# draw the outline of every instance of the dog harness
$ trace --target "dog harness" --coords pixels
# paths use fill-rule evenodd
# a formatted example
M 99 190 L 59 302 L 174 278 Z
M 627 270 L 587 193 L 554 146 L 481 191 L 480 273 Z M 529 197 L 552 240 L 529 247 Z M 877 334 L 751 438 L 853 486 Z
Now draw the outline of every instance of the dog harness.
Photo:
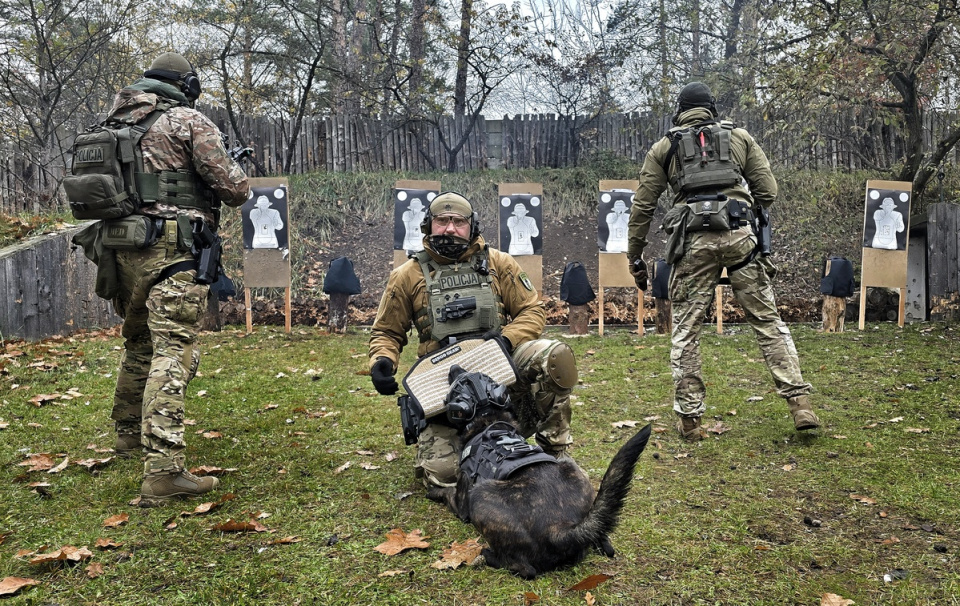
M 519 469 L 537 463 L 557 463 L 556 459 L 545 453 L 541 447 L 527 443 L 514 427 L 506 422 L 499 421 L 490 425 L 469 441 L 462 451 L 460 462 L 460 471 L 468 477 L 474 485 L 481 479 L 506 480 Z

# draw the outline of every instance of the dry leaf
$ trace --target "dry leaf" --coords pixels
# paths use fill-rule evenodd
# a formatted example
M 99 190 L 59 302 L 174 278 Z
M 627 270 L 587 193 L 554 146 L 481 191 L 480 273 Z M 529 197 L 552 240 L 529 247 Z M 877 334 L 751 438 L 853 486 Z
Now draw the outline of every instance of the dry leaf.
M 642 419 L 646 422 L 651 422 L 656 421 L 661 419 L 661 415 L 653 415 L 645 417 Z
M 396 528 L 391 530 L 386 534 L 387 540 L 374 548 L 374 550 L 389 556 L 396 555 L 404 550 L 413 548 L 422 549 L 429 547 L 429 543 L 424 540 L 430 536 L 423 536 L 420 529 L 415 530 L 406 535 L 401 528 Z
M 1 419 L 0 420 L 0 430 L 7 429 L 9 426 L 9 422 L 6 422 Z
M 79 548 L 71 546 L 64 546 L 58 550 L 44 554 L 38 554 L 29 560 L 29 564 L 44 564 L 53 562 L 64 561 L 78 562 L 90 558 L 93 554 L 86 546 Z
M 888 422 L 891 423 L 896 423 L 900 422 L 904 420 L 904 417 L 901 416 L 890 419 Z
M 65 457 L 61 463 L 47 471 L 48 474 L 55 474 L 59 473 L 65 469 L 69 463 L 69 457 Z
M 128 522 L 129 518 L 129 514 L 119 514 L 109 517 L 103 521 L 103 528 L 114 528 L 122 525 Z
M 223 532 L 269 532 L 269 529 L 258 522 L 253 520 L 246 522 L 241 522 L 229 519 L 226 522 L 219 524 L 213 526 L 213 530 L 217 530 Z
M 221 497 L 217 502 L 207 502 L 199 504 L 192 512 L 182 511 L 180 516 L 187 517 L 197 515 L 205 514 L 215 510 L 227 502 L 236 498 L 236 495 L 232 493 L 227 493 Z
M 101 563 L 94 562 L 90 564 L 86 567 L 85 571 L 88 577 L 92 579 L 96 578 L 100 576 L 104 573 L 104 569 Z
M 101 467 L 112 461 L 115 457 L 109 457 L 101 459 L 92 458 L 79 460 L 75 462 L 76 465 L 83 466 L 91 470 Z
M 399 455 L 395 452 L 390 452 L 385 455 L 385 461 L 390 462 L 397 459 Z
M 29 402 L 33 403 L 37 407 L 39 407 L 46 403 L 60 398 L 61 394 L 39 394 L 30 399 Z
M 52 468 L 54 464 L 53 458 L 48 454 L 43 453 L 32 455 L 17 465 L 22 466 L 29 466 L 28 472 L 37 471 L 46 471 Z
M 352 465 L 352 461 L 348 461 L 342 465 L 334 470 L 333 475 L 337 475 L 341 473 L 347 469 Z
M 589 606 L 595 606 L 596 602 L 596 601 L 593 595 L 588 591 L 585 595 L 585 603 Z
M 378 577 L 389 577 L 408 574 L 409 572 L 405 570 L 399 569 L 391 570 L 385 571 L 379 574 L 378 573 Z
M 638 425 L 638 421 L 628 420 L 621 421 L 610 423 L 615 428 L 620 429 L 626 427 L 633 428 Z
M 380 469 L 380 466 L 375 465 L 365 462 L 361 463 L 361 467 L 365 470 L 375 470 Z
M 301 542 L 302 538 L 295 536 L 288 536 L 286 537 L 272 540 L 267 542 L 268 546 L 269 545 L 292 544 Z
M 524 606 L 530 606 L 540 601 L 540 596 L 532 592 L 524 592 L 523 596 L 524 598 Z
M 749 396 L 751 397 L 747 397 L 745 401 L 750 402 L 758 402 L 763 401 L 764 398 L 761 396 Z
M 10 577 L 6 577 L 0 580 L 0 596 L 13 595 L 25 587 L 41 584 L 36 580 L 28 578 Z
M 821 596 L 821 602 L 820 606 L 850 606 L 856 603 L 852 600 L 846 599 L 836 594 L 830 593 L 826 593 Z
M 769 551 L 770 547 L 766 545 L 761 544 L 754 546 L 754 550 L 759 551 Z
M 707 431 L 719 435 L 721 435 L 733 429 L 729 426 L 724 425 L 721 421 L 717 421 L 713 426 L 705 427 L 703 428 Z
M 908 433 L 914 433 L 919 434 L 930 433 L 931 430 L 928 428 L 919 428 L 908 427 L 904 431 Z
M 215 466 L 210 466 L 205 465 L 196 467 L 190 469 L 189 472 L 198 476 L 218 476 L 237 471 L 237 468 L 222 468 Z
M 210 431 L 202 433 L 202 437 L 209 439 L 218 439 L 223 437 L 222 433 L 215 431 Z
M 13 535 L 12 531 L 7 531 L 5 532 L 0 532 L 0 545 L 2 545 L 7 537 Z
M 613 576 L 600 573 L 602 574 L 598 574 L 592 575 L 581 581 L 575 585 L 567 589 L 567 591 L 577 591 L 590 590 L 594 589 L 602 583 L 611 578 Z
M 788 472 L 793 470 L 797 468 L 795 464 L 787 464 L 782 467 L 783 470 Z
M 876 500 L 866 496 L 850 493 L 849 497 L 862 503 L 871 505 L 876 504 Z
M 357 449 L 356 454 L 364 456 L 371 456 L 375 454 L 373 451 L 365 450 L 358 450 Z
M 471 565 L 479 556 L 482 548 L 478 542 L 479 539 L 471 539 L 461 543 L 454 541 L 450 547 L 444 550 L 439 561 L 432 563 L 431 567 L 441 570 L 448 569 L 455 569 L 462 564 Z
M 876 540 L 875 542 L 882 545 L 888 545 L 893 544 L 900 543 L 900 540 L 894 536 L 889 537 L 889 538 L 881 540 Z
M 114 549 L 119 548 L 124 543 L 115 543 L 112 539 L 106 538 L 98 538 L 95 543 L 95 547 L 103 550 Z

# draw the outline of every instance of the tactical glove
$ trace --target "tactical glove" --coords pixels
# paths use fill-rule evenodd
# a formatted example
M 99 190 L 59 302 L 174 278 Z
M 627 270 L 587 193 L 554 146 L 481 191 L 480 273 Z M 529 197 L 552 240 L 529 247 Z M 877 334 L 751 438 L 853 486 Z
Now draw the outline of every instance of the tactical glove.
M 382 395 L 394 395 L 400 387 L 394 377 L 394 369 L 392 361 L 388 358 L 384 357 L 379 357 L 371 369 L 370 374 L 373 384 L 377 392 Z
M 512 343 L 497 330 L 490 330 L 482 336 L 483 340 L 489 340 L 494 339 L 500 342 L 508 353 L 512 355 L 513 351 Z
M 636 285 L 639 290 L 646 291 L 648 284 L 648 273 L 646 263 L 640 258 L 636 258 L 630 262 L 629 270 L 635 281 Z

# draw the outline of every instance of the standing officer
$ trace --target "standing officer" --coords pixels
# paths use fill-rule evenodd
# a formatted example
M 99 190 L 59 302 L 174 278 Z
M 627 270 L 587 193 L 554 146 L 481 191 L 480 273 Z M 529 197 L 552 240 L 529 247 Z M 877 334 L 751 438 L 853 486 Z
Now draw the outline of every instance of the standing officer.
M 249 196 L 245 172 L 228 155 L 216 126 L 192 106 L 201 92 L 199 79 L 188 61 L 174 52 L 159 54 L 141 79 L 120 91 L 106 121 L 134 125 L 156 109 L 167 107 L 140 140 L 145 175 L 138 176 L 138 183 L 156 192 L 156 201 L 137 212 L 162 221 L 162 233 L 155 244 L 139 251 L 116 251 L 119 292 L 113 306 L 124 320 L 122 328 L 125 350 L 119 371 L 112 415 L 117 432 L 116 452 L 129 456 L 142 448 L 145 455 L 144 472 L 140 506 L 154 506 L 174 497 L 201 495 L 214 489 L 219 481 L 213 477 L 197 477 L 187 471 L 184 459 L 184 399 L 187 386 L 195 374 L 200 360 L 196 344 L 199 321 L 206 307 L 210 285 L 196 283 L 197 263 L 190 251 L 192 227 L 201 221 L 214 232 L 218 226 L 220 200 L 231 206 L 241 206 Z
M 415 323 L 419 336 L 419 358 L 439 348 L 452 337 L 461 338 L 469 336 L 500 339 L 510 353 L 519 371 L 519 380 L 508 389 L 524 435 L 536 434 L 536 443 L 555 458 L 564 455 L 572 440 L 569 429 L 571 414 L 569 396 L 578 379 L 574 354 L 566 343 L 539 338 L 545 325 L 545 311 L 534 286 L 513 257 L 486 244 L 480 234 L 480 225 L 469 201 L 460 194 L 445 191 L 433 199 L 421 228 L 425 250 L 390 273 L 373 327 L 368 349 L 372 382 L 381 395 L 393 395 L 399 390 L 395 375 L 400 352 L 407 343 L 407 332 Z M 426 427 L 419 435 L 415 474 L 429 487 L 454 487 L 461 448 L 456 429 L 447 424 L 444 414 L 429 419 Z M 449 294 L 476 297 L 477 309 L 471 317 L 434 323 L 431 300 Z M 448 276 L 455 272 L 458 280 L 438 280 L 443 275 Z
M 776 269 L 766 256 L 756 254 L 757 240 L 748 220 L 755 204 L 767 208 L 774 203 L 778 187 L 765 154 L 748 132 L 728 122 L 717 122 L 717 110 L 710 89 L 701 82 L 691 82 L 680 91 L 673 129 L 649 150 L 641 170 L 639 190 L 631 210 L 628 257 L 631 271 L 639 288 L 646 290 L 647 270 L 641 256 L 658 199 L 669 183 L 673 192 L 673 206 L 664 219 L 664 228 L 670 235 L 667 260 L 673 265 L 669 287 L 673 310 L 671 365 L 675 387 L 674 411 L 681 417 L 678 429 L 684 439 L 693 441 L 704 438 L 700 420 L 705 410 L 699 341 L 701 326 L 723 269 L 727 269 L 733 292 L 755 332 L 760 349 L 776 384 L 778 395 L 786 399 L 797 431 L 818 428 L 820 423 L 809 402 L 811 387 L 802 377 L 797 352 L 789 330 L 778 314 L 772 284 Z

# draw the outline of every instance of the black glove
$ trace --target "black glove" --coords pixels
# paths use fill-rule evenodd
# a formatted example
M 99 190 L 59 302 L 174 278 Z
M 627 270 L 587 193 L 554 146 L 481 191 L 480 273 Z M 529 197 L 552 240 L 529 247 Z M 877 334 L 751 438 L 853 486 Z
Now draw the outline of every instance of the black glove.
M 646 263 L 640 258 L 636 258 L 630 262 L 629 270 L 635 281 L 636 285 L 639 290 L 646 291 L 648 284 L 648 273 Z
M 389 358 L 383 357 L 379 357 L 371 369 L 370 374 L 373 384 L 377 392 L 382 395 L 392 395 L 398 392 L 399 386 L 394 377 L 394 369 L 393 364 Z
M 497 330 L 490 330 L 482 336 L 483 340 L 489 340 L 494 339 L 500 342 L 508 353 L 512 355 L 513 347 L 510 341 L 505 337 Z

